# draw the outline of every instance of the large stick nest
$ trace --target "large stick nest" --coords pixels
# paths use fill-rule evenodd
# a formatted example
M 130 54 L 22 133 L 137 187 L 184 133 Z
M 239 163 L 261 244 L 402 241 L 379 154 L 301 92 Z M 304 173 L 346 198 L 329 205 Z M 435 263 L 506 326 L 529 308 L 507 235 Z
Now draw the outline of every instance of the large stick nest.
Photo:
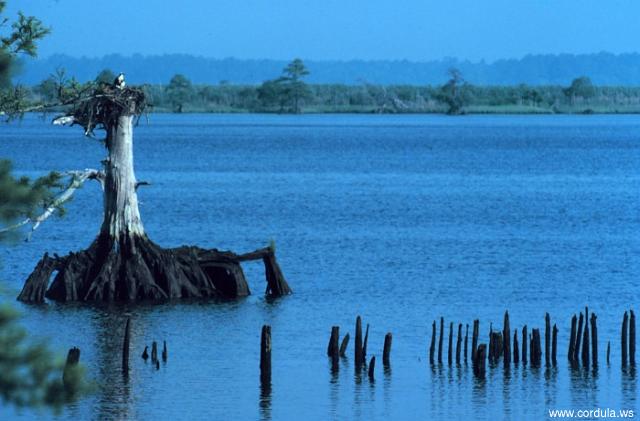
M 106 129 L 117 122 L 117 118 L 123 115 L 130 115 L 139 116 L 144 112 L 148 105 L 144 91 L 142 89 L 135 87 L 118 88 L 107 84 L 99 84 L 91 93 L 84 95 L 80 94 L 76 100 L 72 102 L 71 107 L 66 113 L 66 117 L 72 117 L 71 125 L 79 125 L 83 127 L 87 136 L 92 136 L 96 129 Z

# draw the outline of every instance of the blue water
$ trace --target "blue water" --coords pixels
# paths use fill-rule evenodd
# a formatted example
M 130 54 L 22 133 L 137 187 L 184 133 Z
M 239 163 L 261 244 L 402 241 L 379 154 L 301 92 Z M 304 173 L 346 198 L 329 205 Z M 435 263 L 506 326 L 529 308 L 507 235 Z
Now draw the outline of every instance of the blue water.
M 633 371 L 621 369 L 619 332 L 623 311 L 637 305 L 640 292 L 640 123 L 637 116 L 383 116 L 152 115 L 135 130 L 136 176 L 153 184 L 140 189 L 141 211 L 147 232 L 154 241 L 165 246 L 189 244 L 248 252 L 275 239 L 279 262 L 295 294 L 273 302 L 265 301 L 263 268 L 259 262 L 245 265 L 253 296 L 230 303 L 177 303 L 139 307 L 27 306 L 16 303 L 23 315 L 23 323 L 33 335 L 48 337 L 62 356 L 70 346 L 80 346 L 88 375 L 99 385 L 94 394 L 58 414 L 0 407 L 0 419 L 248 419 L 370 420 L 384 419 L 546 419 L 548 409 L 640 409 L 637 377 Z M 444 315 L 446 323 L 481 321 L 481 341 L 487 340 L 490 321 L 498 329 L 508 308 L 512 327 L 544 327 L 545 311 L 559 327 L 558 369 L 513 367 L 506 375 L 502 368 L 488 369 L 486 382 L 474 380 L 470 365 L 429 367 L 427 354 L 432 320 Z M 11 301 L 44 251 L 63 253 L 87 247 L 98 231 L 102 210 L 100 186 L 87 184 L 69 205 L 66 217 L 49 219 L 28 242 L 1 248 L 3 298 Z M 13 160 L 17 172 L 35 177 L 51 169 L 66 170 L 98 167 L 105 151 L 98 142 L 81 137 L 81 129 L 57 128 L 30 116 L 23 123 L 0 127 L 0 156 Z M 337 375 L 332 375 L 325 353 L 332 324 L 353 335 L 356 314 L 371 325 L 368 354 L 378 356 L 375 383 L 353 371 L 353 341 Z M 566 362 L 570 317 L 587 305 L 598 314 L 600 365 L 598 372 L 568 369 Z M 266 323 L 273 327 L 273 383 L 271 395 L 261 395 L 258 364 L 260 327 Z M 121 332 L 127 314 L 133 319 L 132 371 L 128 383 L 120 375 Z M 169 361 L 157 371 L 138 357 L 152 340 L 168 341 Z M 385 373 L 380 360 L 384 333 L 393 332 L 392 369 Z M 611 365 L 603 363 L 607 341 L 611 341 Z

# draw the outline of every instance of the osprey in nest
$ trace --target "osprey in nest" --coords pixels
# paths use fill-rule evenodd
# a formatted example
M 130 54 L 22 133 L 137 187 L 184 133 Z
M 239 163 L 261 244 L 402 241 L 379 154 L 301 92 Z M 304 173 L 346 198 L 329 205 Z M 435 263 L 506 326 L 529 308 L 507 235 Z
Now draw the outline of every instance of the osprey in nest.
M 124 73 L 121 72 L 115 79 L 113 85 L 115 88 L 120 89 L 124 89 L 126 84 L 125 81 Z

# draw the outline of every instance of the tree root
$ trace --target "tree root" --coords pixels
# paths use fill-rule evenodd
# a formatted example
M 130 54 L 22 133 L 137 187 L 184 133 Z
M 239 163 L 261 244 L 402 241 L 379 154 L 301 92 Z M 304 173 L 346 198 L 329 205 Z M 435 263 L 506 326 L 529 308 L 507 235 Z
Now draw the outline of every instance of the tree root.
M 171 249 L 163 249 L 144 236 L 125 236 L 117 240 L 102 234 L 85 250 L 62 257 L 45 254 L 26 281 L 17 300 L 33 303 L 43 303 L 46 298 L 61 302 L 78 301 L 126 301 L 130 302 L 147 301 L 159 301 L 180 298 L 234 298 L 249 295 L 250 291 L 240 262 L 248 260 L 264 260 L 268 295 L 275 297 L 292 293 L 276 261 L 273 249 L 264 248 L 243 255 L 191 246 L 187 246 Z M 47 289 L 50 279 L 56 273 L 51 286 Z

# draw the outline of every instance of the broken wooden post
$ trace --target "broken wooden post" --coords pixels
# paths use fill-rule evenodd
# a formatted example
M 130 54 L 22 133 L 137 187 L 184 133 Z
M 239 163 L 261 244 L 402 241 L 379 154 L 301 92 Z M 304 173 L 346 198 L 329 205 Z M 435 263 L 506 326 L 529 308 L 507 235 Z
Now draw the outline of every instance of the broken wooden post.
M 267 325 L 263 325 L 261 332 L 260 355 L 260 376 L 261 384 L 264 386 L 270 385 L 271 381 L 271 355 L 272 351 L 271 334 L 271 326 Z
M 473 323 L 472 341 L 471 356 L 472 362 L 474 361 L 476 356 L 477 350 L 479 331 L 479 320 L 475 319 Z
M 635 362 L 636 340 L 636 324 L 635 315 L 632 309 L 630 311 L 629 337 L 629 357 L 630 365 L 635 366 Z
M 129 362 L 130 340 L 130 316 L 126 322 L 123 344 L 122 359 L 122 370 L 124 374 L 128 374 L 129 370 Z
M 570 363 L 574 363 L 574 358 L 576 338 L 577 333 L 576 329 L 577 319 L 576 315 L 574 314 L 571 320 L 571 324 L 570 339 L 568 351 L 568 360 Z
M 627 335 L 628 329 L 628 315 L 626 311 L 625 312 L 623 318 L 621 337 L 621 351 L 622 365 L 624 368 L 627 364 L 627 355 L 628 339 Z
M 448 365 L 451 366 L 452 364 L 452 356 L 453 348 L 452 350 L 453 328 L 453 322 L 450 322 L 450 326 L 448 342 Z
M 579 354 L 581 350 L 581 343 L 583 332 L 582 334 L 584 318 L 582 312 L 579 315 L 578 328 L 576 334 L 575 348 L 574 351 L 573 360 L 575 364 L 578 364 L 579 360 Z
M 359 368 L 363 364 L 364 360 L 362 345 L 362 328 L 361 317 L 357 316 L 356 320 L 355 335 L 355 344 L 354 357 L 355 361 L 354 362 L 356 367 Z
M 475 356 L 473 360 L 473 371 L 475 376 L 479 378 L 485 378 L 486 368 L 485 363 L 486 359 L 486 355 L 487 345 L 485 344 L 480 344 L 477 348 Z
M 468 331 L 469 326 L 470 325 L 466 324 L 465 332 L 464 351 L 464 360 L 465 364 L 467 364 L 468 348 Z
M 339 326 L 333 326 L 331 332 L 330 340 L 328 345 L 327 354 L 332 360 L 332 368 L 337 369 L 339 365 L 338 363 L 339 357 L 339 348 L 338 344 L 339 340 Z
M 151 359 L 152 363 L 156 363 L 158 361 L 157 354 L 157 343 L 158 342 L 154 341 L 152 343 L 152 348 Z
M 581 354 L 582 360 L 582 365 L 585 367 L 589 367 L 590 361 L 589 355 L 590 343 L 589 325 L 588 314 L 588 309 L 589 308 L 585 307 L 585 318 L 584 331 L 582 345 L 582 350 Z
M 342 341 L 339 349 L 339 353 L 340 357 L 345 357 L 346 352 L 348 345 L 350 337 L 349 333 L 347 333 L 344 337 Z
M 392 341 L 392 335 L 390 332 L 385 335 L 384 341 L 383 352 L 383 365 L 387 368 L 390 364 L 390 356 Z
M 430 364 L 434 365 L 435 359 L 435 352 L 436 332 L 436 324 L 435 319 L 432 324 L 432 335 L 430 344 L 429 353 Z
M 505 311 L 504 317 L 503 332 L 502 338 L 503 340 L 503 360 L 505 368 L 509 367 L 511 360 L 511 347 L 510 342 L 511 336 L 510 329 L 509 316 L 508 311 Z
M 514 331 L 513 342 L 513 360 L 516 365 L 519 363 L 519 357 L 520 352 L 519 351 L 518 336 L 517 327 Z
M 66 389 L 68 393 L 75 393 L 76 382 L 75 381 L 76 377 L 74 374 L 80 359 L 80 349 L 76 347 L 72 347 L 68 352 L 66 362 L 63 370 L 63 374 L 62 379 L 64 388 Z
M 527 341 L 528 337 L 527 332 L 527 325 L 524 325 L 522 329 L 522 362 L 523 364 L 527 364 L 527 350 L 528 346 Z
M 364 339 L 364 341 L 362 351 L 362 356 L 363 362 L 366 362 L 367 346 L 368 342 L 369 330 L 369 325 L 367 322 L 366 329 Z
M 539 367 L 541 362 L 542 353 L 541 346 L 541 341 L 539 329 L 532 329 L 532 333 L 531 348 L 530 352 L 531 356 L 531 365 L 535 367 Z
M 545 313 L 545 365 L 548 366 L 550 365 L 550 340 L 551 328 L 550 317 L 549 312 Z
M 373 383 L 374 379 L 375 361 L 375 356 L 372 356 L 370 360 L 369 366 L 368 369 L 368 376 L 371 382 L 372 381 Z
M 552 364 L 555 367 L 557 364 L 557 339 L 558 329 L 555 323 L 554 323 L 552 331 L 552 350 L 551 354 Z
M 592 312 L 590 321 L 591 327 L 591 333 L 592 355 L 592 363 L 594 368 L 596 368 L 598 364 L 598 355 L 597 332 L 597 318 L 596 314 Z
M 456 364 L 460 366 L 461 358 L 461 354 L 462 334 L 462 325 L 460 322 L 458 326 L 458 331 L 456 345 Z
M 442 365 L 442 361 L 443 341 L 443 337 L 444 321 L 443 317 L 441 317 L 440 322 L 439 345 L 438 343 L 438 363 Z
M 265 269 L 265 275 L 267 283 L 266 294 L 273 297 L 278 297 L 284 295 L 292 294 L 292 291 L 284 277 L 284 276 L 276 260 L 274 246 L 269 246 L 269 252 L 263 255 L 263 261 Z

